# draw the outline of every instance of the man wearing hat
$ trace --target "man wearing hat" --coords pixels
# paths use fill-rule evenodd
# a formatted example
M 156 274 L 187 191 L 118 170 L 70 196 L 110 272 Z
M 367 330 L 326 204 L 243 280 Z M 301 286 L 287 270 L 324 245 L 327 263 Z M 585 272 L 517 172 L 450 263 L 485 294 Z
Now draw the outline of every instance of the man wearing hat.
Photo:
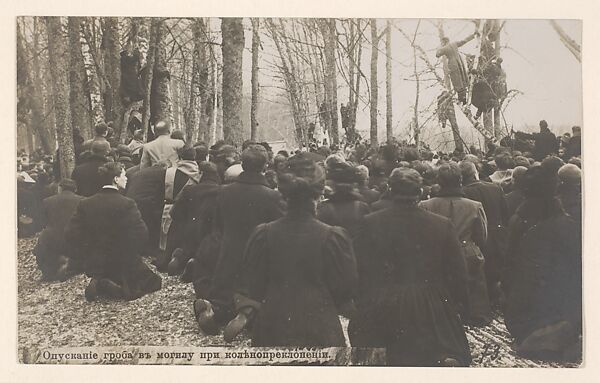
M 170 124 L 166 121 L 159 121 L 155 127 L 155 131 L 157 138 L 151 142 L 147 143 L 143 145 L 143 151 L 140 164 L 140 169 L 147 167 L 149 167 L 162 160 L 175 164 L 179 158 L 177 153 L 177 149 L 182 148 L 184 144 L 183 140 L 172 139 L 170 136 Z
M 72 179 L 76 182 L 77 188 L 77 194 L 86 197 L 91 196 L 100 191 L 103 185 L 98 174 L 98 168 L 108 161 L 107 157 L 110 152 L 110 144 L 106 141 L 97 140 L 91 143 L 91 155 L 81 164 L 75 167 L 71 176 Z

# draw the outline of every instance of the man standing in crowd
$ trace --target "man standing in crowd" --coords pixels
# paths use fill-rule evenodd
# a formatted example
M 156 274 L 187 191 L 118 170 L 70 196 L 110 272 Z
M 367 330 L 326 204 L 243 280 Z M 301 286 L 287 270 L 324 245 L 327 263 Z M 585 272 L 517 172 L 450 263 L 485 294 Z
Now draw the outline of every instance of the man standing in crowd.
M 95 135 L 92 139 L 86 140 L 82 145 L 82 151 L 87 151 L 91 150 L 92 144 L 95 142 L 105 142 L 110 145 L 106 137 L 108 133 L 108 126 L 104 122 L 100 122 L 94 127 Z
M 552 133 L 548 127 L 548 123 L 544 120 L 541 120 L 539 124 L 540 128 L 540 132 L 534 135 L 535 144 L 534 151 L 534 157 L 536 161 L 542 161 L 546 156 L 551 155 L 557 153 L 558 149 L 558 142 L 555 135 Z
M 140 164 L 140 169 L 152 166 L 160 161 L 168 161 L 170 166 L 174 164 L 179 160 L 177 150 L 184 146 L 184 141 L 173 139 L 170 136 L 170 124 L 165 121 L 159 121 L 155 127 L 155 131 L 157 138 L 153 141 L 143 145 L 143 151 Z

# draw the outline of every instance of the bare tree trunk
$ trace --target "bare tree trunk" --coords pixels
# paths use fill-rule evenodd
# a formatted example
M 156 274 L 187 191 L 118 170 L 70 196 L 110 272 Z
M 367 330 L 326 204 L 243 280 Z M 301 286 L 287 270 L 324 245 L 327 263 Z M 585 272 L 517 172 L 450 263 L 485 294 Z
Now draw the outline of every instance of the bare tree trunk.
M 243 86 L 242 73 L 242 64 L 244 44 L 243 18 L 221 18 L 221 28 L 223 39 L 222 45 L 223 73 L 222 95 L 223 99 L 223 130 L 224 140 L 235 145 L 240 146 L 243 140 L 243 131 L 241 111 L 242 111 L 242 90 Z
M 259 91 L 258 72 L 258 63 L 260 44 L 260 34 L 259 36 L 260 19 L 254 17 L 252 20 L 252 59 L 251 82 L 251 102 L 250 117 L 251 133 L 250 138 L 253 142 L 257 140 L 258 126 L 257 115 Z
M 551 24 L 553 28 L 559 36 L 560 39 L 563 44 L 574 56 L 581 63 L 581 46 L 578 44 L 569 36 L 566 33 L 555 20 L 550 20 L 550 24 Z
M 151 100 L 152 86 L 154 74 L 154 68 L 156 59 L 158 40 L 158 33 L 163 20 L 158 18 L 153 18 L 151 22 L 149 43 L 148 54 L 147 52 L 144 80 L 145 80 L 144 87 L 143 114 L 142 117 L 142 129 L 144 129 L 145 140 L 148 141 L 154 138 L 154 134 L 150 131 L 151 115 Z
M 502 100 L 499 97 L 499 95 L 496 95 L 497 101 L 497 106 L 493 109 L 494 123 L 493 121 L 494 129 L 494 134 L 496 138 L 500 138 L 502 134 L 501 104 Z M 500 29 L 498 27 L 495 36 L 494 46 L 495 56 L 499 58 L 501 51 Z
M 212 100 L 210 100 L 210 94 L 211 85 L 209 81 L 209 53 L 212 52 L 212 45 L 201 42 L 198 59 L 199 71 L 199 81 L 198 86 L 200 97 L 200 106 L 198 117 L 200 121 L 200 125 L 198 131 L 198 139 L 204 140 L 208 143 L 210 120 L 211 114 L 208 107 L 210 102 L 212 106 Z M 201 18 L 196 20 L 197 27 L 200 33 L 198 37 L 204 39 L 209 39 L 205 21 Z
M 48 53 L 51 73 L 53 81 L 53 90 L 54 110 L 56 118 L 57 134 L 60 162 L 60 173 L 61 177 L 70 177 L 75 164 L 75 159 L 73 143 L 73 135 L 68 97 L 69 91 L 69 79 L 67 67 L 69 61 L 68 46 L 66 37 L 62 25 L 61 17 L 47 17 L 48 49 Z
M 393 138 L 392 113 L 392 77 L 391 38 L 391 20 L 388 19 L 386 29 L 386 96 L 386 130 L 387 142 L 390 143 Z M 415 64 L 416 62 L 416 55 L 415 57 Z
M 320 19 L 319 24 L 324 42 L 325 72 L 326 107 L 329 115 L 330 123 L 329 132 L 332 144 L 339 144 L 338 118 L 337 97 L 336 51 L 337 41 L 336 23 L 335 19 Z
M 419 114 L 419 108 L 420 86 L 420 80 L 419 73 L 417 69 L 417 58 L 415 41 L 420 24 L 420 20 L 415 30 L 414 36 L 412 41 L 413 51 L 414 75 L 416 83 L 415 102 L 414 106 L 413 127 L 413 134 L 414 142 L 418 149 L 420 145 L 420 137 Z
M 172 106 L 170 90 L 170 74 L 166 62 L 166 51 L 165 42 L 163 37 L 165 28 L 164 22 L 161 22 L 156 29 L 156 47 L 152 83 L 151 98 L 150 102 L 151 106 L 151 122 L 155 124 L 161 121 L 172 123 L 173 119 Z
M 42 148 L 45 153 L 51 154 L 54 148 L 53 141 L 44 118 L 41 77 L 41 70 L 39 62 L 38 47 L 38 38 L 39 34 L 38 29 L 37 17 L 35 17 L 34 22 L 33 45 L 32 49 L 27 49 L 26 42 L 20 28 L 17 28 L 17 55 L 18 83 L 23 84 L 23 93 L 22 97 L 28 101 L 25 104 L 29 110 L 19 110 L 25 107 L 22 103 L 18 103 L 18 116 L 26 116 L 31 110 L 31 118 L 24 118 L 27 122 L 29 132 L 36 132 Z M 28 52 L 31 51 L 31 56 Z
M 91 138 L 90 133 L 92 130 L 92 119 L 90 113 L 91 109 L 89 92 L 85 92 L 84 85 L 88 83 L 84 60 L 81 47 L 81 30 L 83 18 L 79 17 L 68 17 L 68 24 L 69 46 L 70 55 L 69 68 L 71 120 L 73 129 L 78 129 L 84 138 Z
M 202 33 L 201 26 L 198 19 L 194 19 L 193 22 L 192 27 L 194 43 L 194 48 L 192 58 L 192 73 L 189 97 L 187 107 L 184 111 L 184 119 L 186 127 L 186 142 L 192 142 L 198 130 L 199 104 L 198 106 L 199 96 L 200 60 L 200 51 L 202 47 L 201 39 L 203 38 Z
M 378 54 L 378 48 L 379 38 L 377 28 L 377 19 L 370 19 L 371 33 L 371 76 L 370 83 L 371 81 L 370 110 L 370 144 L 372 148 L 378 148 L 378 129 L 377 125 L 378 111 L 378 83 L 377 76 Z
M 119 28 L 117 17 L 108 17 L 104 19 L 105 27 L 103 39 L 105 44 L 105 54 L 104 58 L 106 75 L 110 86 L 107 92 L 110 92 L 108 99 L 110 100 L 107 110 L 105 110 L 107 121 L 113 121 L 114 137 L 120 138 L 121 135 L 124 109 L 120 94 L 120 82 L 121 78 L 120 61 Z

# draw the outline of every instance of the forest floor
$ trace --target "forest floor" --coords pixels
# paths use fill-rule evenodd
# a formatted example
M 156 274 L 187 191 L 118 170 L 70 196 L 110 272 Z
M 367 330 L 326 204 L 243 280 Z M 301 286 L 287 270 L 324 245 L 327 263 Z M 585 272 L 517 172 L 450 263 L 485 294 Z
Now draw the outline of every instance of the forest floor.
M 23 360 L 23 353 L 32 350 L 59 347 L 110 346 L 174 346 L 211 347 L 250 346 L 250 341 L 244 332 L 234 344 L 226 344 L 221 336 L 207 336 L 202 333 L 195 322 L 192 306 L 194 293 L 192 285 L 181 283 L 179 278 L 162 274 L 163 286 L 161 290 L 131 302 L 100 301 L 91 303 L 86 302 L 83 293 L 89 279 L 81 274 L 63 282 L 43 282 L 32 251 L 37 238 L 18 239 L 18 332 L 19 360 Z M 504 325 L 502 318 L 498 316 L 489 326 L 467 330 L 467 335 L 473 358 L 473 367 L 561 367 L 560 364 L 547 363 L 519 358 L 511 348 L 511 338 Z

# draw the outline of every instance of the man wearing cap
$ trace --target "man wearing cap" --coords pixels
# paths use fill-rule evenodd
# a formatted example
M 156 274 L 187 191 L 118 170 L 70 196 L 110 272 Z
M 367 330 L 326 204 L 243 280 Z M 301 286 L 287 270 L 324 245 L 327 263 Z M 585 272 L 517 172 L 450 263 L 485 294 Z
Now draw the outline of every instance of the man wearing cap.
M 83 197 L 75 194 L 76 184 L 72 179 L 64 178 L 59 182 L 58 189 L 58 194 L 44 199 L 43 204 L 43 218 L 45 223 L 45 227 L 40 236 L 33 252 L 35 255 L 38 266 L 42 273 L 44 280 L 66 279 L 67 261 L 73 267 L 73 263 L 70 257 L 72 254 L 70 245 L 65 242 L 64 231 L 76 208 L 80 201 Z
M 176 150 L 184 146 L 184 141 L 173 139 L 170 136 L 170 124 L 166 121 L 159 121 L 155 127 L 155 131 L 157 138 L 153 141 L 143 145 L 143 151 L 140 164 L 140 169 L 149 167 L 162 160 L 170 162 L 170 164 L 175 164 L 179 158 Z
M 568 214 L 579 224 L 581 224 L 582 205 L 581 184 L 581 171 L 575 164 L 565 164 L 558 171 L 559 182 L 558 191 L 558 195 L 564 210 Z
M 98 174 L 98 168 L 106 162 L 108 161 L 107 157 L 110 152 L 110 144 L 106 141 L 97 140 L 91 143 L 91 155 L 81 164 L 75 167 L 71 176 L 71 178 L 77 183 L 77 194 L 85 197 L 89 197 L 100 191 L 103 185 Z
M 566 150 L 566 158 L 568 159 L 573 157 L 577 157 L 581 156 L 581 127 L 577 126 L 573 126 L 572 129 L 573 134 L 567 145 Z

